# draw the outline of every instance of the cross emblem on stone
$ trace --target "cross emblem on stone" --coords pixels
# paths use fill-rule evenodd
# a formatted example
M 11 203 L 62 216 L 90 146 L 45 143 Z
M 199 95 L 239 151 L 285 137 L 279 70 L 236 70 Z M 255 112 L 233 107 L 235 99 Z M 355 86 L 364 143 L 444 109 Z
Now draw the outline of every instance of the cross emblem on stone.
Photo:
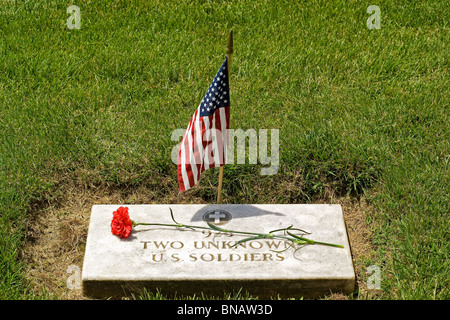
M 226 218 L 226 215 L 225 214 L 220 212 L 221 211 L 216 211 L 213 213 L 209 214 L 209 218 L 211 219 L 214 218 L 214 223 L 220 223 L 220 219 L 222 218 Z

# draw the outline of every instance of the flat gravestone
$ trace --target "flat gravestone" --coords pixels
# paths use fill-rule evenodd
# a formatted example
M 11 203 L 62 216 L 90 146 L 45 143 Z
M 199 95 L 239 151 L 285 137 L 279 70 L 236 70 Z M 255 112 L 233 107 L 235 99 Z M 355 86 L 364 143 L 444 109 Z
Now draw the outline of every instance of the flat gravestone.
M 120 238 L 111 233 L 112 213 L 122 205 L 94 205 L 92 210 L 82 273 L 84 295 L 98 298 L 117 297 L 132 293 L 138 293 L 145 289 L 155 293 L 157 288 L 164 294 L 188 295 L 203 294 L 223 297 L 224 292 L 247 292 L 261 298 L 278 297 L 296 297 L 315 298 L 334 292 L 350 293 L 354 290 L 355 276 L 341 205 L 314 204 L 216 205 L 159 205 L 123 205 L 129 208 L 130 218 L 137 222 L 173 224 L 169 208 L 173 210 L 174 218 L 180 223 L 207 227 L 206 220 L 224 229 L 265 233 L 291 225 L 309 232 L 305 237 L 317 241 L 341 244 L 344 248 L 314 244 L 294 248 L 287 242 L 277 239 L 261 239 L 245 242 L 233 247 L 235 243 L 246 236 L 206 230 L 192 230 L 161 226 L 136 226 L 128 238 Z

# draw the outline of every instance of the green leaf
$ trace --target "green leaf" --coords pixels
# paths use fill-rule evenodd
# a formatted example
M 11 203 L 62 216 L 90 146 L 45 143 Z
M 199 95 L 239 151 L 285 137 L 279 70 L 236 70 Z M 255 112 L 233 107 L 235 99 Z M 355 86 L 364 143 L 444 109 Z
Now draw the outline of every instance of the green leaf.
M 170 212 L 172 220 L 173 220 L 176 224 L 181 225 L 181 224 L 177 222 L 174 218 L 173 212 L 171 208 L 169 207 Z
M 206 222 L 210 228 L 215 230 L 217 231 L 224 232 L 228 232 L 228 231 L 212 224 L 210 222 L 206 221 Z
M 288 234 L 296 239 L 307 242 L 308 243 L 313 243 L 315 242 L 306 238 L 301 237 L 292 233 L 288 231 L 287 230 L 287 234 Z
M 305 234 L 310 234 L 310 233 L 302 229 L 296 228 L 292 228 L 292 225 L 287 228 L 285 229 L 288 230 L 295 231 L 299 231 Z
M 269 232 L 269 234 L 274 233 L 280 231 L 286 231 L 288 229 L 292 228 L 293 225 L 290 226 L 286 228 L 282 228 L 273 230 Z

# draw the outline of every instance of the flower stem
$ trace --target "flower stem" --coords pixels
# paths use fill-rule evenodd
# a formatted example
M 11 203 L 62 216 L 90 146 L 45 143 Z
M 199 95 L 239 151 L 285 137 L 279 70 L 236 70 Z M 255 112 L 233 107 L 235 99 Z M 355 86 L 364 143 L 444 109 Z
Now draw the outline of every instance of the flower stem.
M 291 227 L 280 229 L 274 230 L 267 234 L 263 233 L 250 232 L 244 231 L 229 230 L 218 227 L 208 223 L 208 227 L 199 226 L 195 225 L 187 225 L 179 223 L 175 224 L 153 223 L 139 223 L 132 221 L 133 226 L 145 225 L 146 226 L 161 226 L 193 229 L 210 230 L 222 232 L 232 234 L 239 234 L 253 236 L 253 237 L 241 240 L 239 243 L 252 240 L 261 239 L 276 239 L 287 240 L 297 244 L 317 244 L 343 248 L 343 246 L 338 244 L 329 243 L 316 241 L 295 235 L 287 231 Z M 277 235 L 272 232 L 282 231 L 287 232 L 289 236 L 283 235 Z

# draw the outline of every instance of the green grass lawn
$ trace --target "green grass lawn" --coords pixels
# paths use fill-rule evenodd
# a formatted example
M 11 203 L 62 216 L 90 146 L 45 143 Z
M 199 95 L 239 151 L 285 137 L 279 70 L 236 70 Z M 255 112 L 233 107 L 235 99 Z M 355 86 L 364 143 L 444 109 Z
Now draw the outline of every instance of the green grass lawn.
M 234 30 L 234 52 L 231 68 L 231 128 L 280 129 L 280 170 L 275 176 L 260 176 L 257 165 L 230 165 L 224 171 L 224 201 L 231 203 L 302 203 L 321 198 L 327 190 L 339 195 L 364 196 L 374 209 L 367 222 L 373 233 L 372 243 L 378 255 L 366 264 L 381 266 L 382 299 L 450 299 L 449 239 L 449 136 L 449 14 L 447 1 L 171 1 L 36 1 L 0 0 L 0 299 L 39 298 L 25 280 L 20 253 L 32 204 L 51 200 L 51 195 L 72 183 L 99 185 L 106 184 L 116 188 L 142 185 L 157 188 L 159 179 L 170 179 L 173 183 L 172 193 L 177 193 L 176 167 L 169 158 L 175 142 L 170 140 L 173 129 L 185 128 L 224 57 L 229 28 Z M 189 191 L 191 195 L 214 203 L 216 195 L 217 171 L 209 170 L 200 182 L 204 187 Z M 366 25 L 368 5 L 379 5 L 381 12 L 381 30 L 369 30 Z M 81 11 L 81 29 L 67 29 L 67 6 L 77 4 Z M 282 181 L 295 181 L 294 188 L 285 188 Z

